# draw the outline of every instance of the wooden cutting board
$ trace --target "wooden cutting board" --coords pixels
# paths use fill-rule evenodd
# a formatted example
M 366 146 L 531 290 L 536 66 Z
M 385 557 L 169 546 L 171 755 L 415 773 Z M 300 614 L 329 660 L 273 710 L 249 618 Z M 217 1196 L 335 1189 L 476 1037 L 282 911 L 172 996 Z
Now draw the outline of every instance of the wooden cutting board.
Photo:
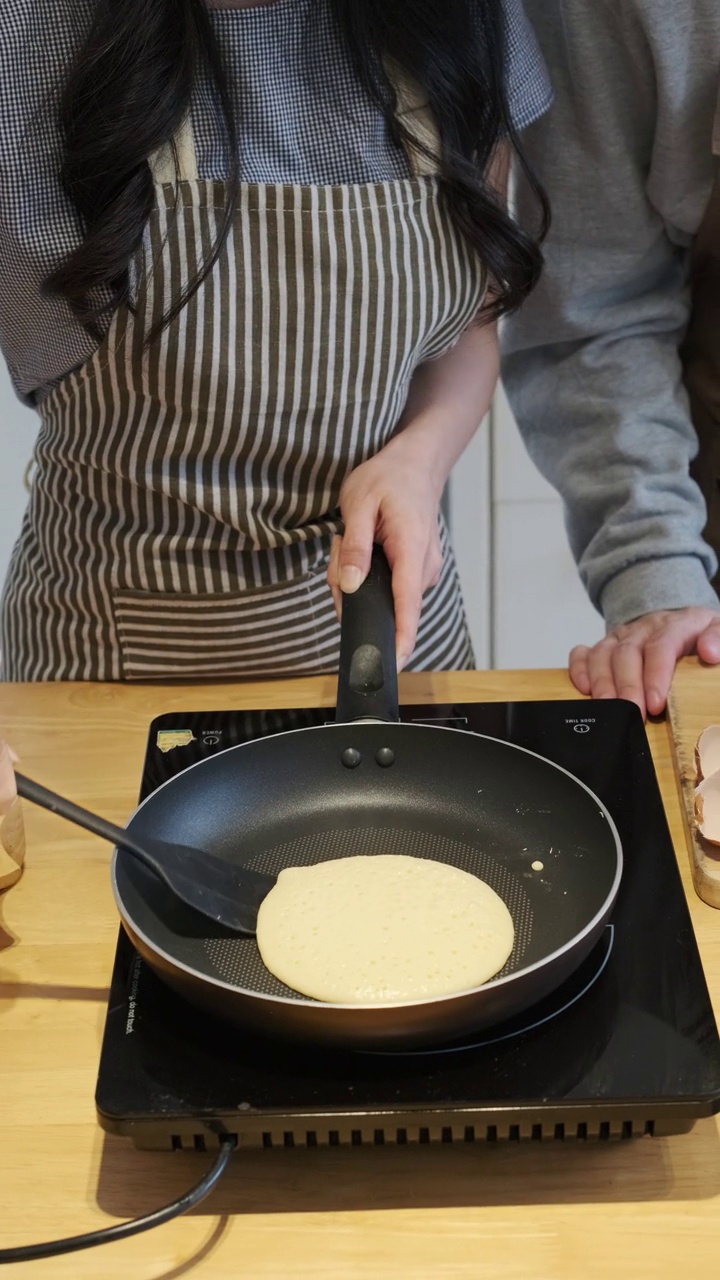
M 684 659 L 678 666 L 668 701 L 668 708 L 677 776 L 683 799 L 693 879 L 697 893 L 709 905 L 720 909 L 720 847 L 709 844 L 696 831 L 694 821 L 694 789 L 698 782 L 694 755 L 695 745 L 702 731 L 711 724 L 720 723 L 720 669 L 705 668 L 697 658 Z

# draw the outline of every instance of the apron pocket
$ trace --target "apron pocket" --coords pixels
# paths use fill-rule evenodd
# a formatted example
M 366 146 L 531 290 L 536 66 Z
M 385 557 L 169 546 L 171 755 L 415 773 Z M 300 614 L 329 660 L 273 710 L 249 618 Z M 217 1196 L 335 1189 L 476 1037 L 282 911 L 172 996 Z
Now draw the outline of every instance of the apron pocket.
M 339 628 L 324 570 L 297 581 L 241 593 L 187 595 L 115 589 L 113 595 L 115 617 L 125 680 L 136 680 L 268 676 L 336 671 L 339 646 Z

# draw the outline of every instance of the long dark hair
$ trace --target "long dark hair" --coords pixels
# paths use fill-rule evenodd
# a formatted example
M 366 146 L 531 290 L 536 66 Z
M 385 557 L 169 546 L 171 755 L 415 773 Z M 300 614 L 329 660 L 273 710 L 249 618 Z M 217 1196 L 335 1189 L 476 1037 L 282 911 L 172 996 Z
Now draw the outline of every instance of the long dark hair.
M 231 158 L 226 209 L 216 242 L 197 273 L 150 336 L 170 322 L 210 273 L 229 231 L 238 196 L 238 160 L 232 96 L 205 0 L 97 0 L 92 25 L 71 67 L 60 104 L 60 122 L 64 148 L 62 182 L 79 215 L 84 240 L 45 281 L 47 290 L 65 299 L 87 328 L 99 332 L 105 315 L 129 297 L 129 269 L 154 202 L 153 182 L 146 158 L 160 146 L 172 141 L 189 109 L 194 85 L 203 76 L 215 89 Z M 506 40 L 501 0 L 330 0 L 335 18 L 360 77 L 385 115 L 391 135 L 400 144 L 407 140 L 396 116 L 396 94 L 386 68 L 393 64 L 424 89 L 442 141 L 440 184 L 455 224 L 486 265 L 493 287 L 486 315 L 496 317 L 517 308 L 536 283 L 543 262 L 538 242 L 546 230 L 548 214 L 544 193 L 528 171 L 508 108 L 504 75 Z M 534 235 L 517 226 L 487 183 L 487 168 L 499 142 L 508 138 L 536 190 L 540 211 L 539 227 Z

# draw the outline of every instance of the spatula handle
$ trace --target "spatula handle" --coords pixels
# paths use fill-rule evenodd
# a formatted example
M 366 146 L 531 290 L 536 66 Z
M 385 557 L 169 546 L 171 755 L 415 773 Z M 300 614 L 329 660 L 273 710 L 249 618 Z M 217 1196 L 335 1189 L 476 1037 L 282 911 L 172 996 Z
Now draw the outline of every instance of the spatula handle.
M 15 776 L 18 794 L 24 799 L 54 813 L 108 841 L 113 845 L 120 846 L 150 865 L 155 870 L 154 862 L 143 847 L 137 844 L 129 832 L 46 788 L 16 771 Z

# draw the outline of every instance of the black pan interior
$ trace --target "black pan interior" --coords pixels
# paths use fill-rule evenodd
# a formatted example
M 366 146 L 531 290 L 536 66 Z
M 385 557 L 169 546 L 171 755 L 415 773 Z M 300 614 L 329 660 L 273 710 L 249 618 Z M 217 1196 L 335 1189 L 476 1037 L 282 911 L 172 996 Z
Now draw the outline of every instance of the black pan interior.
M 596 798 L 575 779 L 551 763 L 507 743 L 454 730 L 395 724 L 356 724 L 313 728 L 267 738 L 227 750 L 177 775 L 144 803 L 131 820 L 131 830 L 192 844 L 263 871 L 360 853 L 408 853 L 452 863 L 484 878 L 506 902 L 516 925 L 516 946 L 502 974 L 518 973 L 564 946 L 584 930 L 603 907 L 617 879 L 619 850 L 614 829 Z M 263 966 L 254 940 L 227 935 L 173 902 L 155 879 L 128 855 L 119 854 L 114 865 L 115 889 L 122 914 L 155 951 L 203 976 L 259 995 L 282 996 L 309 1003 L 273 978 Z M 361 754 L 361 764 L 349 770 L 341 761 L 349 746 Z M 393 765 L 382 765 L 376 757 L 383 748 L 394 752 Z

